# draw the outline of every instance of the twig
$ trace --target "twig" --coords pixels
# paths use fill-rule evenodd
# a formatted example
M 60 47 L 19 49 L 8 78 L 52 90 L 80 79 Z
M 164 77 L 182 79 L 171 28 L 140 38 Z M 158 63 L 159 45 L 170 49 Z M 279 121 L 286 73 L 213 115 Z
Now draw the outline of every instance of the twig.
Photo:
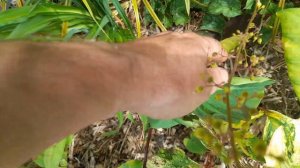
M 125 135 L 122 142 L 119 150 L 119 154 L 121 154 L 124 144 L 125 141 L 128 135 L 129 131 L 132 126 L 132 122 L 130 122 L 130 124 L 125 133 Z
M 149 145 L 151 140 L 153 128 L 149 128 L 147 138 L 145 149 L 144 154 L 143 168 L 146 168 L 147 166 L 147 162 L 149 150 Z

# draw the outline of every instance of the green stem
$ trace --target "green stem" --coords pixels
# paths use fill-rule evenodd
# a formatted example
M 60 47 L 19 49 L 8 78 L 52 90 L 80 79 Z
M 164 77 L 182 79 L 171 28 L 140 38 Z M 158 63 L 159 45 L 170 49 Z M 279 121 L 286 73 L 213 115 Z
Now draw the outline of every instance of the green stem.
M 276 35 L 277 35 L 280 23 L 279 19 L 276 15 L 276 20 L 275 18 L 272 34 L 272 42 L 276 41 L 275 40 Z M 285 0 L 280 0 L 278 5 L 282 10 L 284 8 L 285 4 Z
M 237 69 L 239 60 L 242 52 L 243 51 L 245 50 L 249 32 L 251 25 L 251 24 L 254 20 L 257 14 L 258 10 L 258 8 L 256 7 L 252 15 L 247 27 L 245 31 L 245 35 L 240 37 L 242 38 L 240 46 L 237 52 L 237 56 L 235 60 L 234 66 L 230 74 L 227 86 L 225 87 L 228 87 L 228 91 L 226 93 L 226 101 L 227 111 L 228 129 L 228 133 L 230 137 L 230 143 L 232 151 L 233 158 L 235 163 L 236 163 L 236 167 L 240 168 L 241 167 L 240 165 L 238 156 L 237 151 L 235 147 L 235 142 L 234 133 L 232 125 L 233 124 L 232 117 L 232 108 L 230 104 L 230 101 L 231 83 Z
M 192 0 L 194 3 L 203 8 L 207 8 L 208 6 L 208 5 L 201 3 L 196 0 Z

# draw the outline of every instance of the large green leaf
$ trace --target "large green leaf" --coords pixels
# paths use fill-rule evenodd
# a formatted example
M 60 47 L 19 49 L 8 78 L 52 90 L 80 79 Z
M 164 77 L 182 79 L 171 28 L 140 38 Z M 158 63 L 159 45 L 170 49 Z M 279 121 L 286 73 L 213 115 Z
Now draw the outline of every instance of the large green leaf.
M 58 168 L 60 164 L 60 163 L 63 159 L 66 160 L 65 155 L 64 156 L 65 151 L 71 143 L 73 139 L 73 135 L 69 136 L 57 143 L 48 148 L 33 161 L 38 165 L 43 168 Z
M 207 30 L 215 32 L 222 34 L 223 32 L 223 30 L 225 26 L 225 20 L 223 16 L 219 15 L 212 15 L 206 14 L 203 19 L 202 26 L 199 28 L 202 30 Z
M 261 77 L 258 77 L 252 80 L 247 78 L 233 77 L 230 95 L 230 102 L 232 109 L 234 122 L 237 122 L 241 120 L 245 120 L 249 119 L 251 114 L 256 110 L 264 94 L 264 87 L 273 83 L 273 81 L 269 79 Z M 223 119 L 227 119 L 227 115 L 226 113 L 227 107 L 223 100 L 225 96 L 223 89 L 218 89 L 208 100 L 193 112 L 201 117 L 210 116 Z
M 187 23 L 189 19 L 189 17 L 187 13 L 185 5 L 185 1 L 181 0 L 174 0 L 171 2 L 170 11 L 173 17 L 173 22 L 174 20 L 175 25 L 183 25 Z
M 300 23 L 300 8 L 289 8 L 291 9 L 286 9 L 282 11 L 277 14 L 281 22 L 282 30 L 282 36 L 283 44 L 285 52 L 285 59 L 287 64 L 289 77 L 291 82 L 298 97 L 300 100 L 300 31 L 299 27 Z
M 190 152 L 195 153 L 200 155 L 204 154 L 207 150 L 207 149 L 199 138 L 195 137 L 192 133 L 191 136 L 189 138 L 185 138 L 183 142 L 185 146 Z
M 211 14 L 216 14 L 214 15 L 222 14 L 227 17 L 233 17 L 237 16 L 241 14 L 241 1 L 239 0 L 211 0 L 211 4 L 210 2 L 208 9 Z

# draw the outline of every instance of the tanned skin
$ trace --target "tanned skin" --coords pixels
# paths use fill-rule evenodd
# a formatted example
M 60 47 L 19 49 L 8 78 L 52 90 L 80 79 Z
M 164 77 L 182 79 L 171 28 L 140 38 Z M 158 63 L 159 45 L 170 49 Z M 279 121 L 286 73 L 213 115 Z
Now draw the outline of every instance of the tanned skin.
M 207 69 L 208 57 L 213 55 L 213 61 L 225 61 L 226 55 L 218 42 L 210 38 L 199 36 L 193 33 L 166 33 L 158 36 L 121 44 L 111 44 L 95 42 L 76 43 L 72 42 L 65 43 L 59 42 L 34 42 L 14 41 L 0 42 L 0 163 L 0 168 L 12 168 L 18 166 L 31 157 L 35 156 L 54 143 L 66 136 L 77 131 L 94 122 L 114 116 L 115 112 L 122 110 L 128 110 L 149 116 L 154 118 L 167 119 L 183 116 L 191 112 L 208 98 L 216 89 L 211 83 L 207 83 L 209 76 L 213 77 L 215 83 L 221 84 L 227 81 L 227 72 L 221 68 Z M 204 86 L 203 92 L 197 94 L 194 89 L 198 86 Z

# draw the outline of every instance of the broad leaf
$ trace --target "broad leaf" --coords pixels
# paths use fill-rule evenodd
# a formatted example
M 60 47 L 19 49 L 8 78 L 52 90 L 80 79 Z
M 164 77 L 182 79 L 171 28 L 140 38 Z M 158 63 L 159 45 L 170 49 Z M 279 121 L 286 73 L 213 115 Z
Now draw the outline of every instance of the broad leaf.
M 189 19 L 189 17 L 186 11 L 185 2 L 182 0 L 175 0 L 171 2 L 170 11 L 173 17 L 173 22 L 174 20 L 175 25 L 183 25 L 187 23 Z
M 221 34 L 223 33 L 223 30 L 225 26 L 225 20 L 223 16 L 217 15 L 212 15 L 206 14 L 203 19 L 202 26 L 199 28 L 202 30 L 207 30 Z
M 35 163 L 44 168 L 55 168 L 59 167 L 60 163 L 62 160 L 66 160 L 68 158 L 64 158 L 65 155 L 64 154 L 65 151 L 71 143 L 73 139 L 73 136 L 71 135 L 50 147 L 48 148 L 34 160 Z
M 237 122 L 241 120 L 246 120 L 250 119 L 250 115 L 255 112 L 264 94 L 264 87 L 273 83 L 273 81 L 269 79 L 260 77 L 256 78 L 252 80 L 245 78 L 235 77 L 232 81 L 231 91 L 230 96 L 230 103 L 232 108 L 233 118 L 234 122 Z M 226 113 L 227 107 L 224 101 L 225 95 L 223 89 L 218 89 L 208 100 L 193 112 L 201 117 L 210 116 L 222 119 L 227 119 L 227 115 Z
M 207 149 L 199 139 L 193 135 L 192 134 L 189 138 L 185 138 L 183 142 L 188 151 L 201 155 L 205 153 L 207 150 Z
M 293 8 L 289 9 L 286 9 L 278 13 L 278 16 L 281 22 L 282 29 L 282 33 L 283 37 L 282 37 L 284 49 L 285 51 L 285 58 L 288 69 L 288 72 L 291 83 L 292 83 L 297 96 L 300 100 L 300 31 L 299 27 L 300 23 L 300 8 Z
M 237 16 L 241 14 L 241 1 L 239 0 L 212 0 L 208 8 L 209 12 L 212 14 L 219 15 L 217 14 L 222 14 L 227 17 L 233 17 Z

